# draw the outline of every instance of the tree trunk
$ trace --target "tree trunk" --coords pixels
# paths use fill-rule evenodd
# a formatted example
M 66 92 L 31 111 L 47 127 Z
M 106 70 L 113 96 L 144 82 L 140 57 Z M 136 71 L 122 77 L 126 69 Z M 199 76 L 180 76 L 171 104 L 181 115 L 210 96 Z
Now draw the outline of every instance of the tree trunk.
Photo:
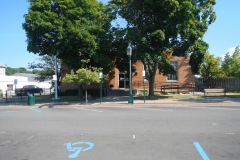
M 154 84 L 155 80 L 156 70 L 152 71 L 150 71 L 149 74 L 149 96 L 152 96 L 150 97 L 154 96 Z
M 81 99 L 82 95 L 83 97 L 82 92 L 82 85 L 78 85 L 78 95 Z
M 85 95 L 86 105 L 88 102 L 87 91 L 87 87 L 86 86 Z

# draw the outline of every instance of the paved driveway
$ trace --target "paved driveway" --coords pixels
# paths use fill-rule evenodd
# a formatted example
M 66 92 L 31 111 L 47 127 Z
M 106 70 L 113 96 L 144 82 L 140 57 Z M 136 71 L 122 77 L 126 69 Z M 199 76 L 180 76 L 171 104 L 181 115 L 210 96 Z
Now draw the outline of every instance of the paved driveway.
M 209 159 L 216 160 L 236 160 L 240 158 L 240 108 L 232 106 L 233 107 L 216 106 L 212 107 L 196 106 L 182 106 L 172 107 L 160 105 L 152 105 L 150 104 L 138 106 L 130 105 L 119 105 L 117 106 L 113 105 L 82 106 L 78 105 L 59 106 L 55 106 L 51 108 L 44 107 L 40 108 L 36 107 L 32 108 L 26 107 L 4 107 L 0 108 L 0 159 L 7 160 L 66 160 L 70 159 L 89 160 L 157 160 L 161 159 L 166 160 L 205 160 Z

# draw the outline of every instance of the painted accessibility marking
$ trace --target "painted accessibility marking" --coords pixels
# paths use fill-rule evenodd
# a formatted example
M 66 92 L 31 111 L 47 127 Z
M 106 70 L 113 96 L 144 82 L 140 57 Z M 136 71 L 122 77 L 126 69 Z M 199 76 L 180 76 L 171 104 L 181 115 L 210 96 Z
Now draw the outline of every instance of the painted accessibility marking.
M 69 155 L 68 157 L 72 159 L 75 158 L 77 158 L 80 153 L 83 152 L 90 150 L 94 147 L 94 144 L 90 142 L 77 142 L 75 143 L 65 143 L 64 145 L 66 146 L 68 151 L 70 152 L 74 152 L 74 153 Z M 75 145 L 81 145 L 85 147 L 71 147 Z
M 194 142 L 194 145 L 197 150 L 201 156 L 203 160 L 210 160 L 206 153 L 204 151 L 201 146 L 198 142 Z

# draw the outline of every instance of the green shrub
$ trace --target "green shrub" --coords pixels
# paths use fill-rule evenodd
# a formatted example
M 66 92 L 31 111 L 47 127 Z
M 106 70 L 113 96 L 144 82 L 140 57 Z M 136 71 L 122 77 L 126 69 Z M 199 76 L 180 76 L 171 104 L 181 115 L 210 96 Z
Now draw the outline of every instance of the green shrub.
M 0 90 L 0 97 L 3 97 L 3 93 L 1 89 Z

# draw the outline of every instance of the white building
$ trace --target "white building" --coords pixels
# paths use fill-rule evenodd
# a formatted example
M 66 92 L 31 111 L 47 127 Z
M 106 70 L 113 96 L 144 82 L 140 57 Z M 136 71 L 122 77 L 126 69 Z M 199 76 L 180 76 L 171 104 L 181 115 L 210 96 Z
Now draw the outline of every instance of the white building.
M 1 64 L 0 65 L 0 76 L 3 75 L 5 76 L 6 68 L 6 66 Z
M 41 88 L 45 89 L 49 89 L 51 86 L 51 81 L 39 82 L 35 80 L 36 75 L 32 74 L 18 73 L 11 76 L 6 76 L 5 74 L 6 70 L 6 66 L 0 64 L 0 91 L 1 89 L 3 93 L 6 93 L 6 91 L 14 91 L 16 87 L 17 88 L 21 88 L 25 85 L 35 85 Z

